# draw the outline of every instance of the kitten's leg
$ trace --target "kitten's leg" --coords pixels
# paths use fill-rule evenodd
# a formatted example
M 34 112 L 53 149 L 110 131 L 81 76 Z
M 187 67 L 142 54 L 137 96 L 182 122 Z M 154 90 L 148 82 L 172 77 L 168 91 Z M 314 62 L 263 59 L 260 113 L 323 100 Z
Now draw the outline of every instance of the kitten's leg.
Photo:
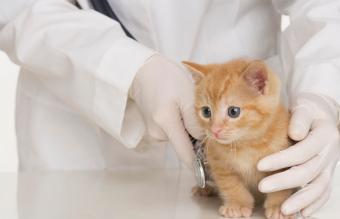
M 296 215 L 290 215 L 286 216 L 282 214 L 281 210 L 281 206 L 286 199 L 293 193 L 293 190 L 282 190 L 284 191 L 280 191 L 272 193 L 267 194 L 266 199 L 264 203 L 265 213 L 266 218 L 269 219 L 295 219 L 296 217 Z
M 254 204 L 254 199 L 252 195 L 237 174 L 224 170 L 220 171 L 218 175 L 215 175 L 214 179 L 219 190 L 221 198 L 223 199 L 223 205 L 219 209 L 219 213 L 223 216 L 228 218 L 251 217 Z

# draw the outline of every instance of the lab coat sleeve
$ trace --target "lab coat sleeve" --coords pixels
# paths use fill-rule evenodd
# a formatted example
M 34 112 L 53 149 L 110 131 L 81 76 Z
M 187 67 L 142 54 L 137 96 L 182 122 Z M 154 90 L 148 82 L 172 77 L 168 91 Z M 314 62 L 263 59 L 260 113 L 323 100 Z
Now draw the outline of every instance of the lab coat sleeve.
M 136 72 L 154 52 L 126 36 L 117 22 L 92 10 L 80 10 L 66 0 L 39 0 L 27 7 L 14 7 L 19 11 L 17 15 L 6 16 L 0 17 L 0 49 L 5 51 L 13 61 L 32 74 L 46 86 L 55 96 L 91 121 L 98 125 L 127 147 L 133 147 L 137 145 L 143 136 L 145 127 L 141 116 L 136 108 L 128 99 L 128 91 Z M 0 8 L 5 8 L 6 4 L 1 1 Z
M 273 0 L 274 7 L 282 14 L 288 15 L 290 19 L 290 25 L 283 32 L 280 37 L 279 51 L 281 60 L 286 77 L 285 82 L 290 100 L 294 100 L 295 96 L 301 92 L 311 92 L 331 97 L 339 106 L 340 102 L 340 0 L 294 0 L 290 1 L 284 0 Z

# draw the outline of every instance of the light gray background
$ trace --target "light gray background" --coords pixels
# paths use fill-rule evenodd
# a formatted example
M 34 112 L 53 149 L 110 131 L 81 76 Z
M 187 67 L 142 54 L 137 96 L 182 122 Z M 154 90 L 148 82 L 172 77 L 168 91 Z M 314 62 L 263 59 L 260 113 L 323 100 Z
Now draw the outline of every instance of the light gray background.
M 14 120 L 15 100 L 15 96 L 16 84 L 19 70 L 18 66 L 14 65 L 3 52 L 0 52 L 0 116 L 0 171 L 16 171 L 17 167 L 17 155 L 16 144 Z

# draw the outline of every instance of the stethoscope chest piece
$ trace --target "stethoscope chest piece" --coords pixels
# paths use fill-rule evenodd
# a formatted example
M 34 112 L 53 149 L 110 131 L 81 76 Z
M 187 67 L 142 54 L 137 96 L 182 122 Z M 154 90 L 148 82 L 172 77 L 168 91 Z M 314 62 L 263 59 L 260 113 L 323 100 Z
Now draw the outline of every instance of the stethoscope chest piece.
M 194 148 L 196 156 L 193 162 L 194 173 L 195 175 L 197 186 L 201 187 L 199 188 L 204 188 L 206 185 L 208 179 L 209 181 L 209 178 L 207 168 L 208 163 L 205 156 L 204 150 L 204 146 L 202 142 L 196 141 L 194 144 Z
M 198 156 L 197 155 L 194 161 L 193 167 L 197 185 L 201 188 L 204 188 L 206 185 L 206 176 L 204 166 L 204 161 Z

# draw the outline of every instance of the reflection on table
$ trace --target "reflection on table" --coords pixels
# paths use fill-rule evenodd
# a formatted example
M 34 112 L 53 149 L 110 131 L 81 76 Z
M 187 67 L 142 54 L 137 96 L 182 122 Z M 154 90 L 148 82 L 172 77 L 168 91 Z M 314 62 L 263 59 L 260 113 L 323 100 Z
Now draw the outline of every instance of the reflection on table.
M 194 178 L 187 170 L 171 169 L 151 169 L 147 170 L 128 170 L 100 172 L 91 171 L 67 172 L 49 172 L 10 174 L 6 173 L 0 174 L 0 196 L 0 218 L 9 219 L 114 219 L 128 219 L 132 218 L 147 219 L 207 219 L 220 218 L 217 211 L 221 201 L 217 198 L 199 198 L 191 196 L 191 188 L 194 184 Z M 338 218 L 339 209 L 336 205 L 340 200 L 340 175 L 338 170 L 334 184 L 334 189 L 331 199 L 325 207 L 313 217 L 315 218 L 324 219 Z M 257 210 L 252 218 L 256 219 L 263 218 L 261 210 Z

